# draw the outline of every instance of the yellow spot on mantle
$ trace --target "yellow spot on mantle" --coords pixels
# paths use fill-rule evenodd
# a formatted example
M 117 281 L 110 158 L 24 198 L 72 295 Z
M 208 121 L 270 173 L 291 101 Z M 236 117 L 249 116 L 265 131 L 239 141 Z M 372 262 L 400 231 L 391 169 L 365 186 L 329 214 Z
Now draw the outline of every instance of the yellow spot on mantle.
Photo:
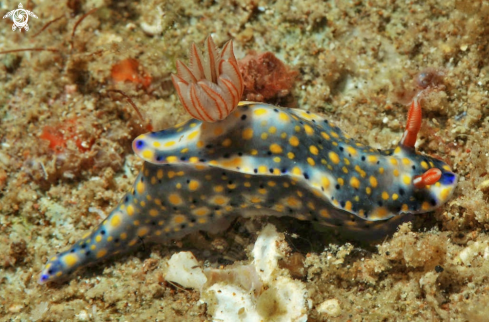
M 389 211 L 384 207 L 379 207 L 374 210 L 369 217 L 372 220 L 386 219 L 385 218 L 389 213 Z
M 227 198 L 226 198 L 222 196 L 216 196 L 213 201 L 215 204 L 222 205 L 226 203 L 228 201 Z
M 300 176 L 302 173 L 301 169 L 298 167 L 294 167 L 291 172 L 292 172 L 292 174 Z
M 195 138 L 199 133 L 199 131 L 195 131 L 193 132 L 188 135 L 188 139 L 191 140 Z
M 330 136 L 325 132 L 321 132 L 322 137 L 327 140 L 330 140 Z
M 305 126 L 304 124 L 304 128 L 307 135 L 313 135 L 314 133 L 314 131 L 312 127 L 306 124 Z
M 347 146 L 346 149 L 348 152 L 349 153 L 353 156 L 355 156 L 357 154 L 357 150 L 350 146 Z
M 403 178 L 403 183 L 407 185 L 411 184 L 411 177 L 407 176 L 409 175 L 404 175 Z
M 74 265 L 78 262 L 78 258 L 77 255 L 73 254 L 69 254 L 63 257 L 62 256 L 63 261 L 68 267 L 72 267 Z
M 243 130 L 242 135 L 243 139 L 248 140 L 252 138 L 253 136 L 253 129 L 251 128 L 247 128 Z
M 325 218 L 329 218 L 329 212 L 325 209 L 323 209 L 319 212 L 321 216 Z
M 350 181 L 350 185 L 354 188 L 358 189 L 360 186 L 360 181 L 355 177 L 351 177 Z
M 326 177 L 323 177 L 322 180 L 322 187 L 323 185 L 324 189 L 327 189 L 328 188 L 330 184 L 330 180 Z
M 149 231 L 149 229 L 145 227 L 142 227 L 138 230 L 137 235 L 140 237 L 142 237 L 146 235 Z
M 284 112 L 280 112 L 279 114 L 279 118 L 281 121 L 285 121 L 286 122 L 290 121 L 290 120 L 289 116 L 285 113 Z
M 107 250 L 106 249 L 102 249 L 98 251 L 96 255 L 97 258 L 100 258 L 106 255 L 107 254 Z
M 174 193 L 169 195 L 169 199 L 170 203 L 172 203 L 174 205 L 180 205 L 182 202 L 182 200 L 178 194 L 177 194 Z
M 195 180 L 191 180 L 189 183 L 189 189 L 190 191 L 194 191 L 198 189 L 200 185 L 200 183 L 199 182 Z
M 142 194 L 144 191 L 145 187 L 144 183 L 140 181 L 140 182 L 137 183 L 136 189 L 138 193 Z
M 224 132 L 223 128 L 219 126 L 217 127 L 215 127 L 214 131 L 214 135 L 219 136 Z
M 149 150 L 146 150 L 142 152 L 142 154 L 143 158 L 148 159 L 152 159 L 153 155 L 154 155 L 153 151 Z
M 229 147 L 232 143 L 231 139 L 227 138 L 222 142 L 222 146 L 227 147 Z
M 299 144 L 299 139 L 295 136 L 291 136 L 289 140 L 289 142 L 292 146 L 297 147 Z
M 287 204 L 291 207 L 296 207 L 300 205 L 300 201 L 297 199 L 293 197 L 289 197 L 288 199 L 287 197 Z
M 376 163 L 378 160 L 376 156 L 370 155 L 367 157 L 367 160 L 371 163 Z
M 334 152 L 330 151 L 328 155 L 330 159 L 334 164 L 338 164 L 340 162 L 340 158 L 339 158 L 338 154 L 337 154 Z
M 311 145 L 309 149 L 312 154 L 317 155 L 318 155 L 318 151 L 319 152 L 317 147 L 313 145 Z
M 370 184 L 373 188 L 376 188 L 378 184 L 377 179 L 373 176 L 372 176 L 369 178 Z
M 208 215 L 210 211 L 209 210 L 207 207 L 201 207 L 199 208 L 194 210 L 193 213 L 194 215 L 199 216 L 204 216 Z
M 162 179 L 164 174 L 163 170 L 159 169 L 157 172 L 157 177 L 158 179 Z
M 115 228 L 119 226 L 121 223 L 122 222 L 121 217 L 119 214 L 114 214 L 110 220 L 110 222 L 111 226 Z
M 423 202 L 421 207 L 423 211 L 424 210 L 429 210 L 431 206 L 428 202 L 424 201 L 426 202 Z
M 273 153 L 277 154 L 282 153 L 283 150 L 282 150 L 281 146 L 275 143 L 270 145 L 270 151 Z
M 184 215 L 175 215 L 174 218 L 175 219 L 173 219 L 176 224 L 180 224 L 184 222 L 185 222 L 186 218 Z

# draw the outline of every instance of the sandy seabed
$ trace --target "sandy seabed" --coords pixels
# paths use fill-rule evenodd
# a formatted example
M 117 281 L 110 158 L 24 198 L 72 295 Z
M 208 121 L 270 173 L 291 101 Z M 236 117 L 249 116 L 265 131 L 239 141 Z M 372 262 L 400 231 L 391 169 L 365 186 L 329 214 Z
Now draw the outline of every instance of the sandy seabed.
M 310 302 L 307 321 L 488 321 L 489 276 L 489 176 L 489 1 L 321 1 L 317 0 L 239 1 L 148 1 L 72 0 L 63 2 L 31 1 L 22 4 L 40 18 L 29 18 L 30 31 L 13 32 L 8 18 L 0 21 L 0 50 L 32 48 L 43 49 L 0 54 L 0 320 L 5 321 L 211 321 L 206 305 L 199 301 L 199 292 L 166 283 L 160 267 L 175 251 L 190 250 L 204 265 L 217 267 L 246 259 L 262 224 L 269 221 L 287 236 L 295 260 L 283 263 L 283 273 L 305 282 Z M 201 42 L 211 33 L 218 47 L 233 37 L 236 56 L 242 59 L 250 50 L 272 52 L 299 74 L 289 95 L 268 102 L 320 112 L 353 137 L 376 148 L 392 148 L 399 142 L 406 119 L 407 105 L 416 92 L 416 78 L 425 71 L 442 75 L 441 88 L 426 95 L 422 101 L 424 120 L 418 142 L 419 151 L 444 159 L 461 177 L 452 200 L 434 212 L 417 217 L 412 224 L 403 224 L 394 236 L 372 245 L 319 232 L 313 225 L 290 219 L 239 219 L 224 234 L 197 233 L 166 245 L 147 245 L 138 252 L 116 257 L 81 272 L 62 285 L 37 285 L 38 274 L 49 257 L 66 248 L 99 223 L 131 186 L 142 162 L 131 152 L 131 141 L 151 126 L 158 131 L 187 119 L 170 82 L 176 59 L 187 60 L 190 43 Z M 114 83 L 110 68 L 125 58 L 137 59 L 142 81 Z M 327 299 L 336 299 L 342 310 L 335 316 L 318 312 L 317 307 Z M 141 110 L 142 120 L 125 98 L 109 89 L 124 91 Z M 14 0 L 0 3 L 2 15 L 18 6 Z M 57 148 L 53 144 L 52 134 L 60 141 Z M 75 27 L 82 15 L 91 12 Z

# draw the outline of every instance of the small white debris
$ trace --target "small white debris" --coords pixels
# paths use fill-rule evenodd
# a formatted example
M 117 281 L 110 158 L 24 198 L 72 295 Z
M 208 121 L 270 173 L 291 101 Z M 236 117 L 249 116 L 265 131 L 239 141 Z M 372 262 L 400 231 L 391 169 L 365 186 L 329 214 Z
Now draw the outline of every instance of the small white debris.
M 144 21 L 140 23 L 140 25 L 143 31 L 144 32 L 149 35 L 153 36 L 160 35 L 163 31 L 163 25 L 162 18 L 166 15 L 160 7 L 156 7 L 157 11 L 154 24 L 151 25 L 145 22 Z
M 14 304 L 9 307 L 9 312 L 12 313 L 19 313 L 24 307 L 24 305 L 20 304 Z
M 31 320 L 33 321 L 42 320 L 44 316 L 48 310 L 49 304 L 49 302 L 41 302 L 32 310 L 31 315 Z
M 87 321 L 91 318 L 90 317 L 87 311 L 85 310 L 81 310 L 80 313 L 75 315 L 78 320 L 81 321 Z
M 128 30 L 132 31 L 136 29 L 137 28 L 136 24 L 135 24 L 131 22 L 131 23 L 126 24 L 125 28 Z
M 198 262 L 194 256 L 191 252 L 181 252 L 173 255 L 170 259 L 167 264 L 167 271 L 165 276 L 165 280 L 177 283 L 182 286 L 186 288 L 191 288 L 201 290 L 203 286 L 207 281 L 207 279 L 203 272 L 203 271 Z
M 73 172 L 69 171 L 65 171 L 63 174 L 63 177 L 70 179 L 73 179 L 75 176 Z M 43 163 L 42 165 L 45 172 L 44 166 Z
M 0 152 L 0 163 L 1 163 L 6 166 L 8 166 L 10 163 L 10 155 L 9 157 L 6 153 Z M 7 143 L 5 143 L 1 145 L 6 148 L 10 147 Z
M 251 254 L 254 258 L 252 267 L 261 279 L 266 289 L 262 294 L 256 294 L 257 288 L 256 282 L 251 283 L 256 287 L 250 289 L 249 284 L 240 282 L 236 279 L 214 284 L 205 295 L 204 301 L 208 304 L 208 308 L 215 321 L 270 321 L 279 322 L 293 321 L 298 322 L 307 321 L 307 292 L 304 283 L 282 275 L 283 271 L 278 266 L 278 260 L 288 252 L 288 247 L 283 235 L 278 233 L 273 225 L 269 224 L 260 232 Z M 253 275 L 248 272 L 249 276 Z
M 95 213 L 99 215 L 101 219 L 102 218 L 105 218 L 106 216 L 104 212 L 102 210 L 95 207 L 89 207 L 88 210 L 91 213 Z
M 478 254 L 483 254 L 488 246 L 487 243 L 482 243 L 477 241 L 465 248 L 460 252 L 457 259 L 459 263 L 462 262 L 465 266 L 470 266 L 472 261 L 476 258 L 474 257 L 481 256 Z
M 221 283 L 224 284 L 231 284 L 239 287 L 248 293 L 253 293 L 257 294 L 261 293 L 261 291 L 263 284 L 258 275 L 254 266 L 252 265 L 234 265 L 229 268 L 220 269 L 208 268 L 204 269 L 204 273 L 207 277 L 208 285 L 212 285 Z
M 253 322 L 262 320 L 255 308 L 251 294 L 246 292 L 241 288 L 235 285 L 226 285 L 223 283 L 218 283 L 209 288 L 204 301 L 210 306 L 209 311 L 213 318 L 213 321 L 234 321 Z
M 319 313 L 328 315 L 332 317 L 336 317 L 340 316 L 342 312 L 341 309 L 339 301 L 336 299 L 328 299 L 322 303 L 316 308 Z
M 489 180 L 484 180 L 484 181 L 480 183 L 477 187 L 477 189 L 478 189 L 485 192 L 489 190 Z
M 483 258 L 486 260 L 488 260 L 489 258 L 489 247 L 486 247 L 484 250 Z
M 308 294 L 304 283 L 289 277 L 286 271 L 278 266 L 278 260 L 290 252 L 289 246 L 286 242 L 283 234 L 278 233 L 273 225 L 269 224 L 260 232 L 251 254 L 254 259 L 250 265 L 238 263 L 222 269 L 209 268 L 205 270 L 205 276 L 194 256 L 189 252 L 181 252 L 172 256 L 167 265 L 165 279 L 179 284 L 184 287 L 197 289 L 201 291 L 201 301 L 207 304 L 207 309 L 213 321 L 243 321 L 248 322 L 263 321 L 284 322 L 288 321 L 301 322 L 307 322 Z
M 255 243 L 252 253 L 254 260 L 253 264 L 256 268 L 259 275 L 264 282 L 267 283 L 272 279 L 272 273 L 278 268 L 278 259 L 282 258 L 284 254 L 277 248 L 280 243 L 280 238 L 274 226 L 272 225 L 267 225 L 260 233 Z
M 262 318 L 261 321 L 266 321 L 285 322 L 290 321 L 303 322 L 307 322 L 307 311 L 306 307 L 307 293 L 305 286 L 302 282 L 283 276 L 278 276 L 265 292 L 264 292 L 257 298 L 256 309 Z

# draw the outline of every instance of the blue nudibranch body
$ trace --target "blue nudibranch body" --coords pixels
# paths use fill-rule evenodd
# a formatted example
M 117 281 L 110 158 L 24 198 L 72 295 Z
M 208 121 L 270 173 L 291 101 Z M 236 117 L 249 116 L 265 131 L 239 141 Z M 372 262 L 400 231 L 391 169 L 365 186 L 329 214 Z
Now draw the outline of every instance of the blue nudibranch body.
M 395 222 L 405 214 L 416 214 L 431 211 L 446 202 L 453 192 L 457 178 L 448 165 L 437 159 L 416 153 L 414 148 L 401 144 L 393 150 L 378 150 L 363 145 L 343 134 L 336 126 L 319 115 L 297 109 L 285 109 L 266 104 L 243 102 L 224 120 L 214 123 L 205 123 L 193 119 L 167 130 L 145 134 L 135 139 L 133 149 L 145 162 L 131 191 L 124 196 L 119 204 L 94 232 L 85 236 L 68 250 L 51 258 L 41 273 L 40 283 L 61 279 L 81 267 L 137 245 L 141 239 L 159 241 L 177 238 L 194 231 L 211 229 L 221 220 L 229 220 L 240 214 L 251 214 L 258 209 L 261 214 L 280 216 L 284 215 L 334 226 L 341 226 L 353 231 L 376 230 L 382 233 L 388 222 Z M 432 184 L 418 186 L 412 182 L 433 168 L 440 178 Z

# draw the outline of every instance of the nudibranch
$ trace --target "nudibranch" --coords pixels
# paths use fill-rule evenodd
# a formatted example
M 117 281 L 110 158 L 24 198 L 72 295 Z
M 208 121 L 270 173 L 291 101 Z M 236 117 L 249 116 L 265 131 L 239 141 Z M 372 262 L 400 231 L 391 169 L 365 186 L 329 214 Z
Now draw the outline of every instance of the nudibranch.
M 417 96 L 410 106 L 405 133 L 395 149 L 378 150 L 364 145 L 343 134 L 339 128 L 318 114 L 298 109 L 286 109 L 266 104 L 238 101 L 243 91 L 243 84 L 232 49 L 232 43 L 228 42 L 219 57 L 212 41 L 209 37 L 204 61 L 194 44 L 191 51 L 191 67 L 177 63 L 178 74 L 173 77 L 180 99 L 190 114 L 197 117 L 167 130 L 141 135 L 133 141 L 133 150 L 145 162 L 131 190 L 95 231 L 84 236 L 69 249 L 50 258 L 40 275 L 39 283 L 61 280 L 80 268 L 137 246 L 143 241 L 164 242 L 198 230 L 214 230 L 239 215 L 289 216 L 347 230 L 359 235 L 367 231 L 380 237 L 411 215 L 432 211 L 450 199 L 458 178 L 446 163 L 435 158 L 417 153 L 414 148 L 421 123 L 421 108 Z
M 40 283 L 56 280 L 71 273 L 76 269 L 138 245 L 142 240 L 163 241 L 173 239 L 195 231 L 212 229 L 221 220 L 229 220 L 240 214 L 252 215 L 258 211 L 261 215 L 289 216 L 333 226 L 344 226 L 353 231 L 372 230 L 383 231 L 387 223 L 406 214 L 417 214 L 431 211 L 446 202 L 453 192 L 458 177 L 444 161 L 416 153 L 414 145 L 421 120 L 419 101 L 415 99 L 411 105 L 406 131 L 400 143 L 395 149 L 379 150 L 365 146 L 343 134 L 340 129 L 320 115 L 298 109 L 286 109 L 261 103 L 241 102 L 231 115 L 222 121 L 210 123 L 192 119 L 183 124 L 166 130 L 141 135 L 132 142 L 135 153 L 145 161 L 132 189 L 95 231 L 85 236 L 66 251 L 52 257 L 40 275 Z

